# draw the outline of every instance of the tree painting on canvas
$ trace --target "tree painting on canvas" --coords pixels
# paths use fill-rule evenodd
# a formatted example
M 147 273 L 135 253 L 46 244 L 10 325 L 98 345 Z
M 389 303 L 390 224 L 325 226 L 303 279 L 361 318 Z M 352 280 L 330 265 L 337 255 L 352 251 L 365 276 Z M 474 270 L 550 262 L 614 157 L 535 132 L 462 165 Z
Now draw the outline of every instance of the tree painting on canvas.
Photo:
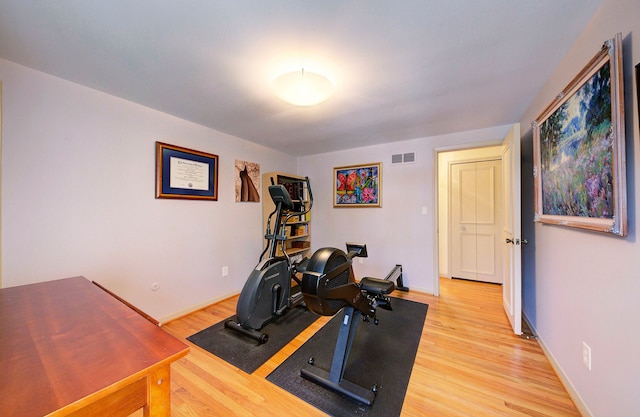
M 627 211 L 625 140 L 623 71 L 622 60 L 622 37 L 619 32 L 615 38 L 605 41 L 601 48 L 568 85 L 533 122 L 535 221 L 543 223 L 579 228 L 625 236 L 628 230 Z
M 540 140 L 542 187 L 542 209 L 544 214 L 601 218 L 612 218 L 614 214 L 613 185 L 613 146 L 610 82 L 610 66 L 607 62 L 592 77 L 540 125 Z

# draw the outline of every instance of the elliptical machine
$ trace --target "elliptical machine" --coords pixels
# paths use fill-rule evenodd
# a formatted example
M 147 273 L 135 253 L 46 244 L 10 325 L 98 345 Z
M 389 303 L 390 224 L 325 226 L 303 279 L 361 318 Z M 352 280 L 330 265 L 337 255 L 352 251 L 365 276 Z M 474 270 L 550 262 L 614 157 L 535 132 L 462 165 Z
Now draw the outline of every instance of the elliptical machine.
M 276 207 L 268 219 L 265 234 L 266 246 L 260 256 L 260 260 L 249 276 L 240 294 L 236 308 L 236 315 L 237 321 L 227 320 L 224 324 L 226 328 L 248 336 L 262 344 L 268 342 L 268 335 L 259 331 L 269 322 L 283 315 L 290 309 L 302 303 L 303 297 L 301 292 L 291 293 L 292 279 L 301 287 L 301 280 L 297 277 L 297 273 L 303 273 L 308 262 L 307 257 L 297 262 L 292 262 L 285 249 L 287 221 L 297 216 L 304 216 L 310 211 L 313 204 L 313 197 L 308 177 L 305 177 L 309 199 L 309 206 L 295 211 L 296 205 L 283 185 L 272 185 L 268 187 L 269 193 Z M 282 255 L 276 256 L 278 246 L 280 246 Z M 276 219 L 272 230 L 271 226 L 274 215 Z M 262 260 L 268 251 L 269 257 Z

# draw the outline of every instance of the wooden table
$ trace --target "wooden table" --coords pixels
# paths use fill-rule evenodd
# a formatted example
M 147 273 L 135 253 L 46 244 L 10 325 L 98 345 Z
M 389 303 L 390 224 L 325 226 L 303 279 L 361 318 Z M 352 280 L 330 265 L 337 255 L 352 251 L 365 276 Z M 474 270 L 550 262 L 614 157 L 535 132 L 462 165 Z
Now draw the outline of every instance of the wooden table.
M 0 289 L 0 417 L 58 416 L 127 416 L 143 407 L 145 417 L 170 416 L 170 364 L 188 353 L 189 347 L 153 324 L 93 284 L 82 276 L 60 280 Z

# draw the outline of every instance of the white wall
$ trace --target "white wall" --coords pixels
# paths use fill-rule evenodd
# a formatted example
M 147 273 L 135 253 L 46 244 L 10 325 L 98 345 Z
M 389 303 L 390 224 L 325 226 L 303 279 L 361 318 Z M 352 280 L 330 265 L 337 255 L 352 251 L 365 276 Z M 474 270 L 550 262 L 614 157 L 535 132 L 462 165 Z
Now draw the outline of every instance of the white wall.
M 262 171 L 295 171 L 295 158 L 58 78 L 0 59 L 0 78 L 3 82 L 2 228 L 3 286 L 12 286 L 80 275 L 100 283 L 156 318 L 162 320 L 239 291 L 262 250 L 262 211 L 260 203 L 236 203 L 234 195 L 234 158 L 260 163 Z M 219 198 L 217 202 L 155 199 L 155 140 L 219 155 Z M 229 277 L 221 278 L 221 266 L 229 266 Z M 151 291 L 152 282 L 161 283 L 158 292 Z
M 383 276 L 398 262 L 404 267 L 407 284 L 430 293 L 437 273 L 433 256 L 437 243 L 434 220 L 435 151 L 494 143 L 505 135 L 507 126 L 357 149 L 297 159 L 214 130 L 0 59 L 0 78 L 4 82 L 2 182 L 2 274 L 4 287 L 79 275 L 95 280 L 162 321 L 239 291 L 256 261 L 263 245 L 260 203 L 234 203 L 233 182 L 233 159 L 243 159 L 260 163 L 262 172 L 279 171 L 310 175 L 316 198 L 312 227 L 314 249 L 326 245 L 342 247 L 347 240 L 368 242 L 371 257 L 355 269 L 360 275 Z M 155 140 L 217 154 L 220 158 L 218 202 L 155 199 Z M 382 209 L 333 209 L 332 204 L 332 167 L 374 161 L 383 161 Z M 416 151 L 416 164 L 390 165 L 391 154 Z M 229 278 L 221 278 L 221 266 L 229 266 Z M 161 283 L 158 292 L 150 291 L 153 282 Z M 427 215 L 422 215 L 422 207 L 427 207 Z
M 640 333 L 637 326 L 640 313 L 640 247 L 636 221 L 638 202 L 637 185 L 640 179 L 636 162 L 639 156 L 638 112 L 633 67 L 640 62 L 640 2 L 636 0 L 605 0 L 598 12 L 521 119 L 523 131 L 523 237 L 529 239 L 530 244 L 523 248 L 524 309 L 556 367 L 573 393 L 579 397 L 585 415 L 627 417 L 640 416 Z M 624 66 L 629 234 L 626 238 L 558 226 L 533 224 L 532 136 L 529 125 L 595 54 L 605 40 L 614 37 L 617 32 L 622 32 Z M 582 365 L 582 341 L 592 348 L 592 371 Z
M 384 278 L 395 264 L 402 264 L 406 283 L 411 289 L 434 292 L 434 283 L 438 276 L 436 256 L 437 252 L 436 197 L 436 152 L 457 148 L 499 143 L 505 136 L 509 126 L 501 126 L 494 128 L 412 140 L 303 157 L 298 159 L 298 174 L 310 176 L 315 199 L 312 220 L 312 246 L 314 250 L 324 246 L 331 246 L 343 249 L 346 241 L 367 242 L 369 257 L 361 264 L 354 262 L 356 277 L 370 276 Z M 333 167 L 360 164 L 382 161 L 382 208 L 333 208 Z M 391 154 L 416 152 L 416 163 L 391 164 Z M 421 214 L 424 206 L 427 211 L 426 215 Z

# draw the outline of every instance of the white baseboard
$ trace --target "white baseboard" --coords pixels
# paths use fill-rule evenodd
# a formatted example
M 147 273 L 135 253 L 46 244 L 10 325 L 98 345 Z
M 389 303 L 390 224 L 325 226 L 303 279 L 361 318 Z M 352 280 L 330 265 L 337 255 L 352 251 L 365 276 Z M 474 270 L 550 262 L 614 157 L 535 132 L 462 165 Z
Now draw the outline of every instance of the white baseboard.
M 194 306 L 185 309 L 169 315 L 161 317 L 158 321 L 160 326 L 177 319 L 209 306 L 236 295 L 240 292 L 234 292 L 212 299 L 211 299 Z M 420 292 L 433 295 L 433 289 L 417 288 L 414 287 L 409 290 L 411 291 Z
M 239 292 L 233 292 L 228 294 L 203 302 L 199 304 L 166 316 L 165 316 L 158 320 L 161 326 L 169 322 L 174 320 L 185 316 L 194 312 L 202 309 L 226 299 L 239 294 Z
M 579 394 L 566 374 L 545 343 L 542 337 L 537 332 L 531 321 L 523 311 L 523 318 L 527 323 L 531 329 L 543 351 L 562 383 L 578 409 L 584 417 L 593 417 L 593 415 Z
M 429 295 L 434 295 L 434 293 L 433 289 L 424 288 L 411 286 L 407 288 L 409 288 L 409 292 L 418 292 L 423 293 Z

